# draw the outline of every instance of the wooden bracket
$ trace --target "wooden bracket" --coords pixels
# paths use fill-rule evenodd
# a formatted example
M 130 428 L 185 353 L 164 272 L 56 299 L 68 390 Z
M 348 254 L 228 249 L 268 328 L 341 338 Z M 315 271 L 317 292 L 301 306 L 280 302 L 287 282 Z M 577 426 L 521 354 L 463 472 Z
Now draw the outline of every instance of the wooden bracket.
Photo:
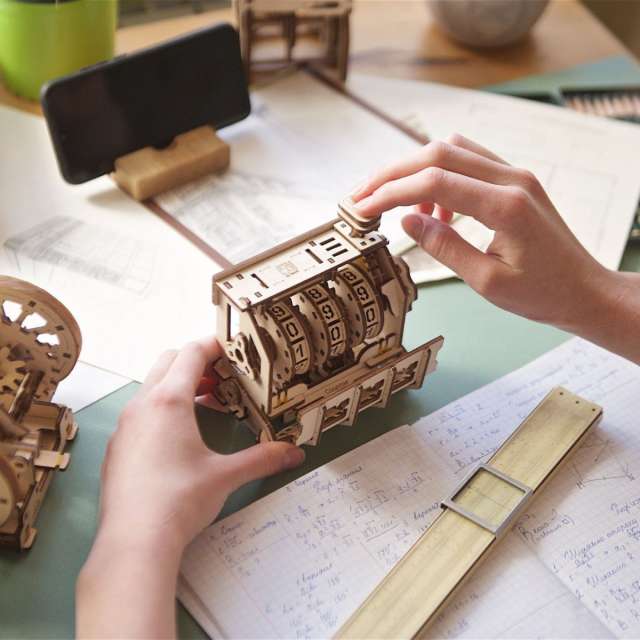
M 178 135 L 168 147 L 159 150 L 152 147 L 146 147 L 116 159 L 115 172 L 111 175 L 119 186 L 137 200 L 144 200 L 203 176 L 227 168 L 230 160 L 230 146 L 218 137 L 211 126 L 202 126 L 188 132 Z

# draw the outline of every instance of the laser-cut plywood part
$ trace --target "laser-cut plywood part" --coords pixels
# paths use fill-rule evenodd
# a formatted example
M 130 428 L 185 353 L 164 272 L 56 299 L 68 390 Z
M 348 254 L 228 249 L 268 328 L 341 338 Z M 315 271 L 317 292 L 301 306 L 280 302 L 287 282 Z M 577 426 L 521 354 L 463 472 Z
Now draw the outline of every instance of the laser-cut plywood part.
M 65 453 L 66 444 L 76 436 L 77 428 L 71 410 L 50 401 L 58 384 L 71 372 L 79 356 L 81 345 L 80 330 L 72 315 L 59 301 L 42 289 L 23 281 L 8 277 L 0 277 L 0 544 L 20 549 L 30 549 L 37 532 L 34 526 L 38 512 L 56 469 L 64 470 L 69 464 L 69 453 Z
M 358 412 L 370 407 L 385 407 L 391 395 L 404 388 L 421 388 L 426 375 L 435 370 L 437 354 L 443 342 L 441 335 L 409 352 L 402 345 L 405 318 L 418 294 L 405 261 L 390 254 L 387 240 L 376 231 L 380 221 L 358 217 L 347 200 L 339 205 L 339 218 L 213 277 L 213 301 L 217 308 L 218 339 L 227 354 L 214 365 L 221 380 L 215 391 L 218 400 L 240 419 L 245 419 L 256 436 L 263 440 L 286 440 L 299 444 L 317 445 L 322 432 L 337 425 L 353 425 Z
M 306 62 L 320 63 L 335 70 L 339 81 L 344 82 L 347 75 L 350 32 L 349 21 L 352 8 L 352 0 L 233 0 L 241 44 L 241 50 L 246 75 L 248 79 L 261 70 L 271 71 L 293 63 L 296 44 L 303 36 L 307 41 L 318 40 L 324 50 L 324 55 L 312 57 L 296 58 L 297 63 Z M 261 41 L 272 43 L 279 36 L 283 39 L 285 48 L 285 58 L 256 58 L 254 50 Z
M 230 146 L 219 137 L 211 126 L 205 125 L 184 133 L 177 135 L 170 145 L 162 149 L 156 149 L 152 147 L 145 147 L 116 159 L 112 176 L 115 182 L 136 200 L 143 200 L 153 197 L 170 189 L 187 183 L 205 175 L 226 169 L 230 161 Z

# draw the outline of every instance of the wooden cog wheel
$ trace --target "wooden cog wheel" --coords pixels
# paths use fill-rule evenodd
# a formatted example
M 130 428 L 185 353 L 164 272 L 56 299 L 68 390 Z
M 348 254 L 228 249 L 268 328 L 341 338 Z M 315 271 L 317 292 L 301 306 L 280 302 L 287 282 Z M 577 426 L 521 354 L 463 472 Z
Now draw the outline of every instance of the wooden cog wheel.
M 0 527 L 8 520 L 12 513 L 16 503 L 16 497 L 18 494 L 18 487 L 14 472 L 7 460 L 0 455 Z
M 6 390 L 13 391 L 19 387 L 26 373 L 26 363 L 22 360 L 13 358 L 11 348 L 5 345 L 0 347 L 0 392 Z
M 51 399 L 59 382 L 69 374 L 78 359 L 81 347 L 81 333 L 75 319 L 66 307 L 44 290 L 27 282 L 7 276 L 0 276 L 0 373 L 4 390 L 15 394 L 25 373 L 30 370 L 43 372 L 43 378 L 35 394 L 37 399 L 47 401 Z

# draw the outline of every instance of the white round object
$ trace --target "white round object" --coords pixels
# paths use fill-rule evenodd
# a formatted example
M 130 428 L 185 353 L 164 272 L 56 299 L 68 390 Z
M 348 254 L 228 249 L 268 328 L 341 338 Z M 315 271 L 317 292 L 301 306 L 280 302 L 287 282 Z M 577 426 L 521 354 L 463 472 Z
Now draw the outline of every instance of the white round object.
M 513 43 L 522 38 L 536 22 L 548 4 L 548 0 L 427 0 L 432 14 L 437 24 L 452 38 L 470 46 L 487 48 L 498 47 Z

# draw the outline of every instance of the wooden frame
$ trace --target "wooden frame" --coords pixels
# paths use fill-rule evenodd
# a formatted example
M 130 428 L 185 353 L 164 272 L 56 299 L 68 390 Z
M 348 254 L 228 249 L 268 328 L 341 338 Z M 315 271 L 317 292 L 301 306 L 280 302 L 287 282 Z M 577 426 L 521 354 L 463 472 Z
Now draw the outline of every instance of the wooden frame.
M 326 49 L 324 57 L 297 59 L 296 62 L 318 62 L 336 70 L 337 76 L 340 82 L 345 82 L 347 76 L 350 33 L 349 23 L 352 6 L 351 0 L 234 0 L 233 4 L 241 42 L 241 51 L 247 79 L 251 80 L 254 75 L 262 70 L 271 70 L 294 63 L 293 51 L 302 29 L 317 33 L 324 42 Z M 267 27 L 271 27 L 271 34 L 278 29 L 285 44 L 285 56 L 281 59 L 256 60 L 253 51 L 255 44 L 264 37 L 263 33 Z

